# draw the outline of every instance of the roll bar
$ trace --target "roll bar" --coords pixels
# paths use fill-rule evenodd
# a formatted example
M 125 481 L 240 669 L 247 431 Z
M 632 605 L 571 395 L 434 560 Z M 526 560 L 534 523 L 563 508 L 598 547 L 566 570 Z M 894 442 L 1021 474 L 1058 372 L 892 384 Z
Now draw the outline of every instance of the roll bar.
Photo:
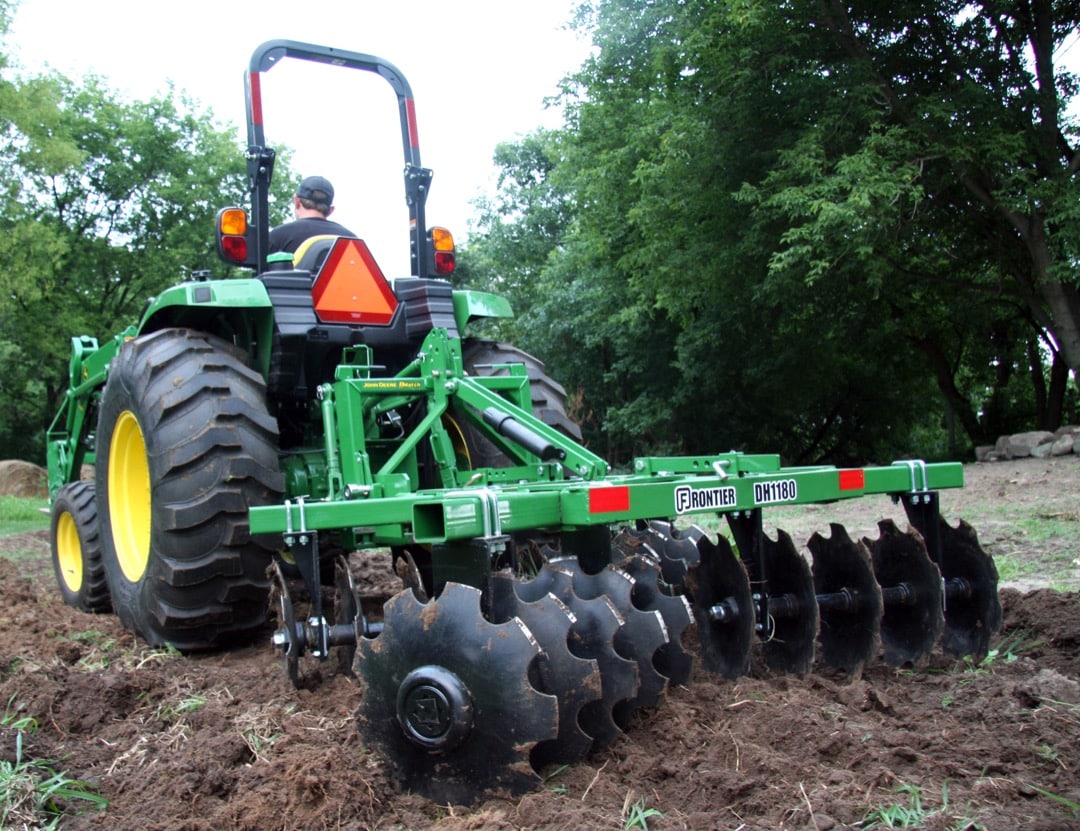
M 410 222 L 410 253 L 413 276 L 427 277 L 427 258 L 422 255 L 422 245 L 426 231 L 425 205 L 433 172 L 421 166 L 415 106 L 411 89 L 403 74 L 391 63 L 376 56 L 288 40 L 277 39 L 263 43 L 253 52 L 245 79 L 247 122 L 247 173 L 252 196 L 251 221 L 255 229 L 256 255 L 258 272 L 266 271 L 269 231 L 269 194 L 276 152 L 266 146 L 263 122 L 262 93 L 262 76 L 287 57 L 375 73 L 387 81 L 397 96 L 404 157 L 404 182 Z

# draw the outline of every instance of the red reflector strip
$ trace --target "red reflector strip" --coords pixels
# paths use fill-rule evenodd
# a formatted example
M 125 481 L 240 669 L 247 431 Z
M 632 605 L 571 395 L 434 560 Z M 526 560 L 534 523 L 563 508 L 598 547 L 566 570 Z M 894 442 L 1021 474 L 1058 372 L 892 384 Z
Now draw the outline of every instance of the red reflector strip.
M 249 85 L 251 104 L 252 120 L 254 124 L 262 126 L 263 122 L 263 114 L 261 94 L 261 89 L 260 72 L 249 72 Z
M 839 470 L 839 488 L 841 491 L 862 490 L 865 488 L 865 475 L 864 470 L 860 469 Z
M 406 113 L 410 146 L 412 148 L 419 148 L 418 129 L 414 100 L 410 98 L 406 100 Z
M 628 511 L 630 506 L 630 492 L 628 486 L 620 486 L 616 487 L 600 487 L 592 488 L 589 492 L 589 514 Z

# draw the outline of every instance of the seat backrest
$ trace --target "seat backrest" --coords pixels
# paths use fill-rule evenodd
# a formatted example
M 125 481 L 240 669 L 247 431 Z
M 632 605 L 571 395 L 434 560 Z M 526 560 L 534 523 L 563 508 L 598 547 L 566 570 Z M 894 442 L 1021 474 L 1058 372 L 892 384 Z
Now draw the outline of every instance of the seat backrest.
M 308 270 L 314 275 L 318 272 L 338 236 L 332 235 L 317 235 L 304 240 L 293 254 L 293 268 Z

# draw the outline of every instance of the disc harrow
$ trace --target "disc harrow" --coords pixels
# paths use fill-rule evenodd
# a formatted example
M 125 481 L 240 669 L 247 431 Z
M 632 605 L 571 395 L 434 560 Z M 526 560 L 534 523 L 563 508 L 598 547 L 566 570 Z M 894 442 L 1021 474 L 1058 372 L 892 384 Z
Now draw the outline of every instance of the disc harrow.
M 612 744 L 622 733 L 640 688 L 640 663 L 633 658 L 620 653 L 616 648 L 616 639 L 626 620 L 610 596 L 583 598 L 574 591 L 574 573 L 565 568 L 548 564 L 534 578 L 524 585 L 521 591 L 527 596 L 539 593 L 554 595 L 567 606 L 575 619 L 568 636 L 569 648 L 575 655 L 596 662 L 601 678 L 601 696 L 583 706 L 578 715 L 579 725 L 592 739 L 588 752 L 595 752 Z
M 486 591 L 451 582 L 433 600 L 409 585 L 385 604 L 382 624 L 362 623 L 354 668 L 365 684 L 358 717 L 363 732 L 391 763 L 402 785 L 438 801 L 467 802 L 493 787 L 520 793 L 537 785 L 546 766 L 572 763 L 612 745 L 630 726 L 634 712 L 660 707 L 671 685 L 689 683 L 695 659 L 682 642 L 694 632 L 704 668 L 731 680 L 752 671 L 759 651 L 764 670 L 802 674 L 819 665 L 854 676 L 879 655 L 891 666 L 920 665 L 939 642 L 947 655 L 982 657 L 1001 621 L 994 567 L 969 526 L 940 524 L 941 564 L 933 562 L 921 533 L 884 519 L 877 539 L 853 540 L 842 525 L 832 523 L 828 537 L 815 533 L 807 543 L 811 559 L 802 556 L 787 533 L 750 535 L 758 555 L 696 529 L 683 532 L 662 521 L 614 533 L 608 555 L 614 562 L 597 572 L 586 571 L 581 561 L 597 559 L 546 548 L 547 563 L 525 579 L 505 570 L 493 573 Z M 335 578 L 345 611 L 358 608 L 357 590 L 339 568 Z M 284 645 L 291 675 L 295 678 L 304 640 L 296 638 Z M 282 601 L 286 626 L 303 633 L 285 594 Z
M 606 537 L 570 535 L 563 539 L 503 538 L 492 561 L 505 564 L 475 587 L 449 580 L 439 586 L 415 568 L 399 570 L 404 589 L 384 604 L 382 622 L 368 621 L 361 611 L 360 594 L 342 557 L 335 562 L 334 625 L 316 615 L 298 621 L 285 581 L 280 576 L 283 631 L 275 636 L 294 684 L 301 685 L 301 657 L 341 646 L 364 687 L 357 721 L 368 740 L 389 762 L 402 786 L 441 802 L 469 802 L 492 788 L 520 793 L 536 786 L 549 766 L 572 763 L 611 746 L 630 728 L 635 713 L 660 707 L 672 686 L 690 683 L 697 657 L 705 670 L 731 680 L 760 670 L 801 674 L 824 668 L 854 677 L 878 656 L 891 666 L 920 666 L 939 643 L 946 654 L 982 659 L 1001 623 L 996 570 L 968 524 L 952 527 L 943 521 L 902 532 L 893 520 L 881 520 L 877 538 L 853 539 L 842 525 L 832 523 L 828 537 L 816 533 L 807 541 L 808 558 L 782 529 L 772 538 L 762 531 L 760 511 L 728 516 L 732 539 L 658 520 L 614 530 Z M 517 562 L 527 574 L 504 567 Z
M 559 737 L 559 705 L 556 696 L 541 691 L 534 666 L 543 649 L 534 634 L 517 616 L 501 624 L 484 619 L 479 589 L 449 582 L 440 596 L 423 604 L 410 589 L 400 592 L 384 605 L 383 631 L 376 638 L 360 638 L 356 668 L 365 685 L 357 716 L 364 734 L 391 763 L 402 785 L 443 803 L 471 802 L 481 790 L 502 788 L 518 793 L 533 787 L 541 781 L 530 764 L 530 754 L 537 745 Z M 554 626 L 561 609 L 547 614 Z
M 550 592 L 529 601 L 524 600 L 520 592 L 521 584 L 507 573 L 494 574 L 490 617 L 495 623 L 505 623 L 516 618 L 526 625 L 540 646 L 534 685 L 541 691 L 555 696 L 558 703 L 558 733 L 555 738 L 538 742 L 530 754 L 530 761 L 534 769 L 539 770 L 549 764 L 575 762 L 587 754 L 593 745 L 593 737 L 582 728 L 578 718 L 582 710 L 602 698 L 602 683 L 598 662 L 570 652 L 570 630 L 578 622 L 569 607 Z
M 938 644 L 949 656 L 982 660 L 988 652 L 990 636 L 1001 628 L 1001 607 L 997 595 L 997 572 L 991 558 L 982 550 L 971 527 L 963 522 L 956 529 L 942 520 L 939 528 L 940 564 L 932 559 L 922 535 L 915 527 L 903 533 L 891 519 L 879 522 L 879 538 L 853 542 L 843 525 L 831 524 L 831 537 L 814 534 L 807 543 L 812 556 L 812 566 L 798 553 L 789 535 L 780 530 L 776 541 L 760 534 L 753 542 L 761 559 L 755 561 L 750 550 L 738 556 L 724 538 L 697 537 L 696 564 L 686 568 L 685 588 L 706 624 L 698 629 L 706 668 L 731 679 L 749 671 L 753 642 L 760 643 L 769 670 L 800 673 L 808 671 L 815 662 L 854 675 L 881 650 L 883 661 L 892 666 L 920 665 Z M 667 530 L 661 523 L 652 523 L 649 532 L 662 547 Z M 740 567 L 745 571 L 746 588 L 739 579 Z M 746 635 L 746 622 L 753 624 L 753 635 Z

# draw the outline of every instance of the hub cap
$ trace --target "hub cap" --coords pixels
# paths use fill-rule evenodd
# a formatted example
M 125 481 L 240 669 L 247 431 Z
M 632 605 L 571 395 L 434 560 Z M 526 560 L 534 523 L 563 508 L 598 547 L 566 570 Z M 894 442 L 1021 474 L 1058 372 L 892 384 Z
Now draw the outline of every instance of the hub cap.
M 446 752 L 458 747 L 472 729 L 473 717 L 473 704 L 467 688 L 455 674 L 439 665 L 419 667 L 409 673 L 400 686 L 397 697 L 397 715 L 406 735 L 411 741 L 426 750 Z

